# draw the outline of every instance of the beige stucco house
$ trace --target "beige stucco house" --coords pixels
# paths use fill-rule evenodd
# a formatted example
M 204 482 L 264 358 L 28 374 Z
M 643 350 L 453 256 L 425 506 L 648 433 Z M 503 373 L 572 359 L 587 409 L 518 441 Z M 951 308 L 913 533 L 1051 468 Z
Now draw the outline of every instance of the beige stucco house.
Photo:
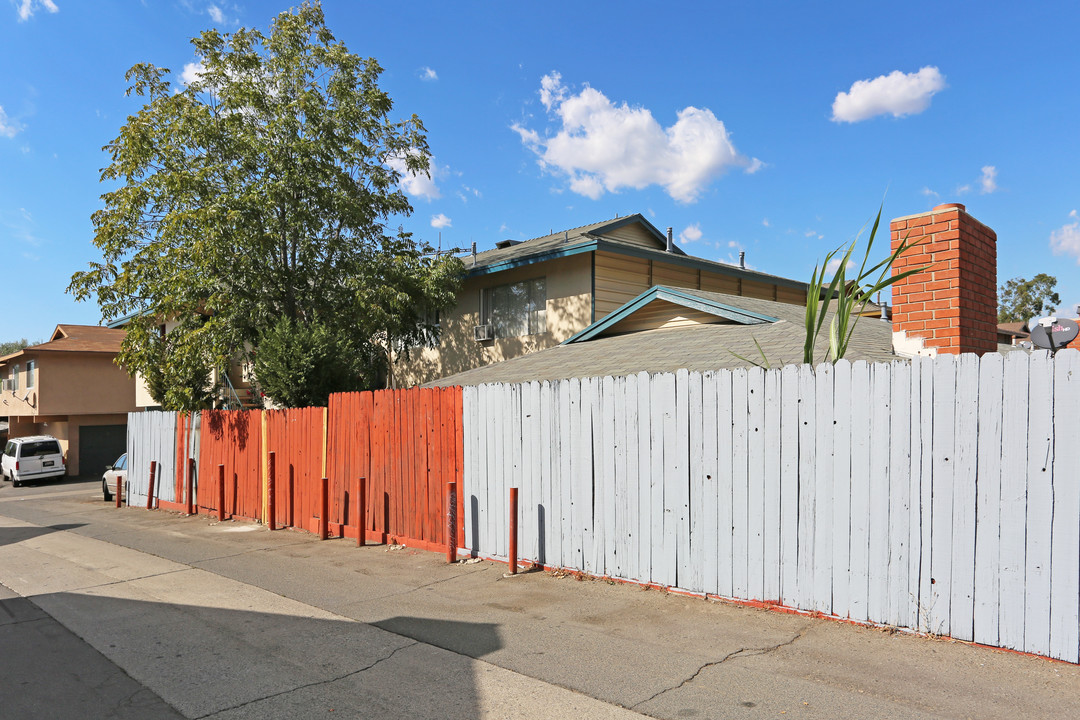
M 523 241 L 500 241 L 494 249 L 465 257 L 466 276 L 455 307 L 440 318 L 440 338 L 435 346 L 412 348 L 396 357 L 394 371 L 399 387 L 427 383 L 447 376 L 554 347 L 658 284 L 805 306 L 807 284 L 740 267 L 688 255 L 662 233 L 639 213 Z M 681 315 L 675 312 L 670 322 L 680 322 Z
M 9 438 L 40 434 L 52 435 L 58 438 L 64 451 L 69 475 L 98 473 L 125 451 L 127 413 L 136 410 L 134 379 L 114 363 L 125 331 L 96 326 L 58 325 L 47 343 L 32 346 L 0 358 L 0 415 L 9 416 Z

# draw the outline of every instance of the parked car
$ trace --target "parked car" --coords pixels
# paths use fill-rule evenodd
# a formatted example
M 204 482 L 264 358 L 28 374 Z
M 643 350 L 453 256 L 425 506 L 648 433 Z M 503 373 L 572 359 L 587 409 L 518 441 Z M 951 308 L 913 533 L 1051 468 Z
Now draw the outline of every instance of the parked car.
M 125 452 L 111 465 L 107 467 L 105 472 L 102 477 L 102 487 L 104 499 L 107 502 L 113 501 L 113 496 L 112 491 L 117 488 L 117 480 L 119 477 L 120 483 L 120 498 L 123 499 L 127 481 L 127 454 Z
M 65 460 L 58 440 L 51 436 L 28 436 L 11 439 L 6 443 L 0 463 L 0 468 L 4 477 L 12 482 L 15 487 L 26 481 L 62 477 L 66 474 Z

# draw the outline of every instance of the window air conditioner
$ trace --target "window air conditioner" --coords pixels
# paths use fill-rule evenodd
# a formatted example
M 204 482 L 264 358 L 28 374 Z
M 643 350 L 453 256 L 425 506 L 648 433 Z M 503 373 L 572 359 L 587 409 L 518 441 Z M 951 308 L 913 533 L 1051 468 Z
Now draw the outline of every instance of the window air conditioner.
M 494 339 L 494 329 L 492 325 L 488 324 L 484 324 L 475 326 L 474 327 L 474 340 L 477 342 L 489 341 Z

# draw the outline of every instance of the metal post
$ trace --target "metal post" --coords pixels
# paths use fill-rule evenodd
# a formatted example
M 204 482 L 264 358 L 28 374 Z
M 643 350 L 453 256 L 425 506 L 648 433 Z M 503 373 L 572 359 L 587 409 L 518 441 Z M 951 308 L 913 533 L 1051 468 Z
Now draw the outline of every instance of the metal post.
M 276 452 L 270 451 L 268 457 L 268 483 L 267 487 L 268 499 L 267 507 L 268 513 L 267 525 L 270 531 L 276 530 L 276 503 L 275 499 L 276 475 Z
M 509 569 L 509 574 L 516 574 L 518 564 L 517 559 L 518 515 L 518 488 L 512 486 L 509 490 L 509 555 L 508 559 Z
M 187 463 L 188 467 L 187 477 L 186 498 L 186 512 L 189 516 L 194 514 L 195 503 L 194 502 L 194 477 L 196 469 L 196 463 L 193 458 L 189 458 Z
M 151 460 L 150 467 L 149 482 L 146 508 L 149 510 L 153 509 L 153 505 L 155 485 L 157 462 Z
M 452 563 L 456 562 L 457 549 L 456 546 L 457 528 L 456 495 L 456 482 L 451 481 L 447 483 L 447 540 L 446 551 L 447 563 Z
M 328 514 L 328 477 L 322 477 L 320 483 L 320 487 L 319 510 L 320 514 L 319 523 L 319 536 L 320 540 L 325 540 L 329 537 Z
M 357 499 L 356 505 L 357 511 L 357 546 L 362 548 L 366 543 L 366 477 L 360 476 L 358 479 L 356 491 Z
M 115 492 L 116 500 L 116 508 L 121 508 L 122 504 L 121 499 L 122 484 L 122 480 L 119 474 L 116 478 L 116 494 Z
M 225 468 L 224 464 L 218 464 L 218 511 L 219 521 L 224 521 L 225 517 Z

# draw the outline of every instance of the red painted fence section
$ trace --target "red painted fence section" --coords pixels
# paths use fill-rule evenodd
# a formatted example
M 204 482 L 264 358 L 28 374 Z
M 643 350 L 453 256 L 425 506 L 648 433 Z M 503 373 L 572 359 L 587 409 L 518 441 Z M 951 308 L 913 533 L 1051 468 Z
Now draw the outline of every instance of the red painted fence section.
M 261 448 L 261 411 L 202 411 L 199 461 L 200 479 L 198 498 L 199 512 L 217 512 L 218 484 L 217 465 L 225 465 L 225 516 L 258 521 L 262 519 Z
M 275 452 L 276 466 L 275 491 L 276 525 L 280 527 L 296 527 L 313 533 L 318 532 L 318 500 L 319 482 L 322 476 L 324 417 L 325 409 L 320 407 L 265 411 L 262 420 L 266 424 L 267 452 Z
M 332 483 L 331 521 L 345 524 L 344 534 L 356 538 L 356 520 L 348 516 L 348 508 L 357 506 L 349 497 L 357 477 L 367 477 L 365 526 L 369 535 L 383 542 L 398 542 L 431 550 L 441 550 L 446 544 L 445 482 L 461 482 L 463 469 L 463 449 L 461 431 L 461 388 L 414 389 L 337 394 L 330 397 L 329 411 L 327 471 Z M 459 533 L 458 546 L 464 546 L 463 530 Z
M 265 411 L 203 411 L 200 421 L 200 489 L 197 502 L 201 512 L 217 512 L 218 482 L 217 465 L 225 465 L 225 515 L 259 521 L 264 519 L 265 497 L 264 468 L 269 452 L 275 452 L 275 525 L 294 528 L 319 533 L 320 479 L 325 475 L 329 481 L 328 524 L 330 537 L 358 537 L 355 497 L 358 477 L 366 477 L 365 528 L 369 537 L 380 542 L 396 542 L 440 552 L 447 546 L 446 482 L 458 482 L 457 517 L 464 518 L 462 408 L 460 387 L 335 394 L 330 397 L 329 407 Z M 457 546 L 464 547 L 464 528 L 459 526 Z M 178 478 L 178 497 L 183 497 L 183 480 Z M 177 435 L 190 431 L 190 424 L 180 426 Z

